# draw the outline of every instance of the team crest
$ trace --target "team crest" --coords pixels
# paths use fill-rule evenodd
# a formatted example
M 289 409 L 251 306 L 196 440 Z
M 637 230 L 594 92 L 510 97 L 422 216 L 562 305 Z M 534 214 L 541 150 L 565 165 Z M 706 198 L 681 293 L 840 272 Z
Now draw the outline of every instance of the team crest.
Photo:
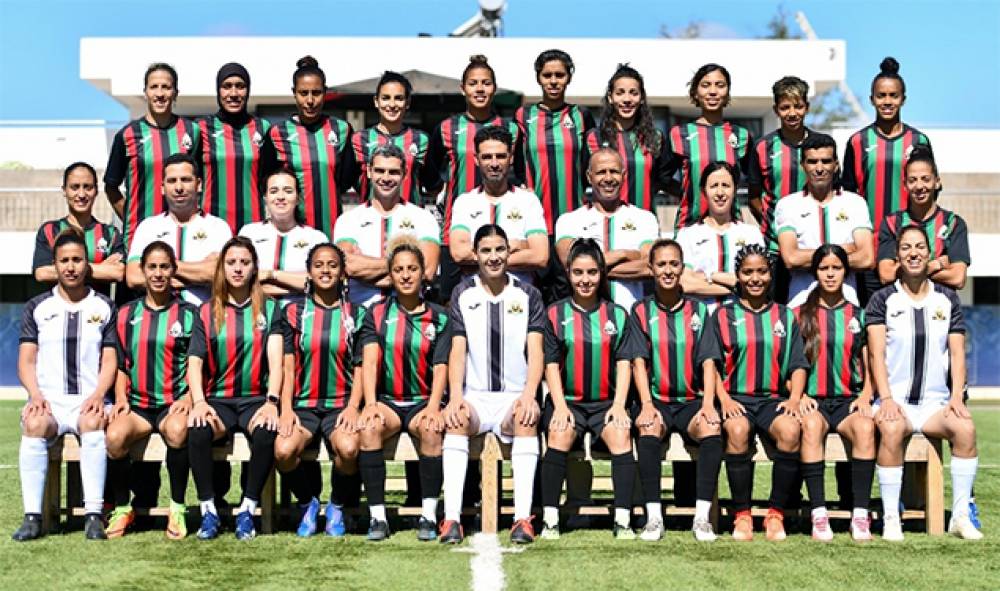
M 255 131 L 251 139 L 254 146 L 260 148 L 263 144 L 263 139 L 259 131 Z
M 409 148 L 408 149 L 409 154 L 414 157 L 417 156 L 418 152 L 418 148 L 416 144 L 410 144 Z
M 635 231 L 638 229 L 632 221 L 626 221 L 622 226 L 622 230 L 625 231 Z
M 355 333 L 355 324 L 354 320 L 352 316 L 348 314 L 344 316 L 343 325 L 344 330 L 350 333 Z
M 521 212 L 515 208 L 509 212 L 507 216 L 506 216 L 508 220 L 519 220 L 523 219 Z
M 746 242 L 745 239 L 741 238 L 735 242 L 736 249 L 738 250 L 746 246 Z
M 181 145 L 186 152 L 192 149 L 193 143 L 192 139 L 189 134 L 185 133 L 181 140 Z
M 267 320 L 264 314 L 260 313 L 257 317 L 255 325 L 256 329 L 261 331 L 267 328 Z
M 735 150 L 738 146 L 739 141 L 737 136 L 735 133 L 731 133 L 728 138 L 728 144 Z
M 844 210 L 840 210 L 836 216 L 836 220 L 840 222 L 844 222 L 848 220 L 848 215 L 846 211 Z
M 87 324 L 96 325 L 102 323 L 104 319 L 100 314 L 91 314 L 87 319 Z
M 573 129 L 576 127 L 575 124 L 572 119 L 568 118 L 565 118 L 562 123 L 562 126 L 566 129 Z
M 327 136 L 327 141 L 332 147 L 337 147 L 339 143 L 339 138 L 337 134 L 334 130 L 331 130 Z
M 696 316 L 692 316 L 690 323 L 690 329 L 694 332 L 700 332 L 702 326 L 702 322 L 699 316 L 695 315 Z
M 614 336 L 618 334 L 618 330 L 614 323 L 609 319 L 603 327 L 604 332 L 610 336 Z
M 293 247 L 299 249 L 306 248 L 309 244 L 307 241 L 303 240 L 299 240 L 299 241 L 294 242 Z
M 436 327 L 432 324 L 428 325 L 423 334 L 426 339 L 431 341 L 435 340 L 437 335 L 437 331 Z
M 208 238 L 207 233 L 203 230 L 198 230 L 192 237 L 193 240 L 204 240 Z
M 939 307 L 934 312 L 931 319 L 938 321 L 942 321 L 947 320 L 943 309 Z
M 782 322 L 779 320 L 772 326 L 772 331 L 773 335 L 777 337 L 782 338 L 786 336 L 786 330 Z
M 853 334 L 857 334 L 861 331 L 861 327 L 859 322 L 857 318 L 852 318 L 847 327 L 848 331 Z
M 937 234 L 938 238 L 943 240 L 944 239 L 948 237 L 949 233 L 949 227 L 947 226 L 942 226 L 938 232 Z
M 909 159 L 915 147 L 914 145 L 910 145 L 906 150 L 904 154 L 904 159 Z
M 415 229 L 413 222 L 408 218 L 404 218 L 400 223 L 399 228 L 402 229 L 411 230 Z
M 96 245 L 96 250 L 104 255 L 108 252 L 109 248 L 108 242 L 105 238 L 101 238 Z
M 514 302 L 507 308 L 507 313 L 510 314 L 520 315 L 520 314 L 524 313 L 524 309 L 519 302 Z
M 183 329 L 179 321 L 175 321 L 169 329 L 168 333 L 170 337 L 177 338 L 183 336 Z

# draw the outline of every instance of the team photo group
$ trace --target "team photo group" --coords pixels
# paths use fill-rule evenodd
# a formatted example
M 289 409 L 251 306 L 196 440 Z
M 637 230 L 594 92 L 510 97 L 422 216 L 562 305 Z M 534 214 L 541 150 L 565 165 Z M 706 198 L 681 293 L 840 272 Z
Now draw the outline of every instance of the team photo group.
M 235 62 L 217 70 L 217 114 L 191 120 L 173 113 L 182 80 L 166 62 L 150 65 L 142 80 L 147 112 L 116 133 L 102 180 L 90 162 L 66 166 L 62 186 L 68 212 L 38 229 L 32 270 L 48 288 L 24 307 L 17 365 L 29 402 L 23 407 L 18 464 L 25 516 L 13 540 L 40 538 L 50 447 L 64 433 L 78 437 L 86 539 L 120 538 L 136 527 L 136 509 L 158 495 L 159 465 L 130 461 L 130 451 L 156 432 L 163 440 L 170 499 L 166 538 L 187 538 L 189 477 L 197 494 L 197 539 L 218 538 L 228 513 L 237 539 L 254 539 L 261 496 L 273 470 L 294 496 L 298 536 L 345 536 L 361 506 L 371 542 L 392 536 L 387 509 L 386 444 L 406 432 L 420 457 L 406 472 L 420 510 L 415 536 L 421 541 L 463 542 L 462 507 L 478 482 L 469 442 L 489 432 L 508 448 L 513 486 L 512 543 L 558 540 L 564 492 L 591 488 L 570 457 L 587 434 L 610 462 L 613 538 L 661 541 L 666 530 L 661 490 L 665 447 L 675 433 L 698 455 L 694 470 L 674 473 L 675 485 L 693 490 L 695 540 L 717 540 L 712 510 L 725 464 L 733 541 L 755 538 L 751 506 L 757 438 L 766 443 L 773 466 L 762 535 L 772 542 L 786 539 L 785 510 L 798 503 L 803 482 L 813 540 L 834 539 L 825 497 L 825 443 L 836 432 L 850 452 L 849 470 L 837 471 L 852 507 L 848 536 L 855 541 L 904 541 L 901 513 L 905 450 L 913 433 L 948 441 L 951 452 L 951 534 L 969 541 L 982 538 L 972 496 L 978 461 L 975 425 L 966 404 L 966 327 L 959 298 L 971 261 L 965 220 L 936 204 L 941 184 L 929 137 L 902 121 L 907 86 L 893 57 L 883 60 L 869 86 L 876 119 L 839 147 L 831 136 L 806 127 L 810 87 L 794 75 L 771 81 L 779 128 L 757 139 L 725 114 L 740 85 L 723 65 L 707 63 L 691 76 L 687 94 L 700 115 L 689 122 L 660 130 L 647 103 L 643 73 L 624 63 L 611 72 L 599 117 L 565 99 L 575 71 L 570 54 L 548 49 L 533 64 L 542 99 L 504 119 L 493 108 L 499 80 L 486 56 L 472 56 L 460 77 L 466 110 L 441 121 L 431 134 L 404 124 L 414 90 L 405 75 L 386 71 L 371 91 L 379 122 L 361 131 L 325 111 L 327 75 L 310 55 L 289 66 L 296 113 L 278 122 L 249 113 L 252 74 Z M 236 511 L 225 503 L 233 468 L 212 455 L 237 432 L 249 446 Z M 119 220 L 98 221 L 92 213 L 102 187 Z M 331 457 L 328 492 L 314 450 L 323 445 Z M 677 204 L 675 220 L 659 220 L 656 207 L 667 198 Z M 870 505 L 875 481 L 881 501 L 874 526 Z

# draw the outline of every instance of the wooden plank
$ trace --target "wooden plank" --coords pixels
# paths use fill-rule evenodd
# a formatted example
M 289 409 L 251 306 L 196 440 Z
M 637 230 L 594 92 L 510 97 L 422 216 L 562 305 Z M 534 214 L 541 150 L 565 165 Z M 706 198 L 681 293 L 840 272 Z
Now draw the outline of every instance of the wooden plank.
M 485 438 L 485 443 L 480 457 L 482 481 L 481 513 L 481 527 L 483 533 L 494 534 L 498 532 L 498 524 L 500 497 L 499 469 L 502 456 L 498 439 L 491 433 L 486 433 Z
M 926 521 L 926 530 L 928 534 L 936 536 L 943 535 L 945 530 L 944 520 L 945 514 L 944 491 L 944 480 L 942 456 L 942 444 L 940 440 L 935 440 L 927 445 L 928 451 L 928 460 L 926 466 Z

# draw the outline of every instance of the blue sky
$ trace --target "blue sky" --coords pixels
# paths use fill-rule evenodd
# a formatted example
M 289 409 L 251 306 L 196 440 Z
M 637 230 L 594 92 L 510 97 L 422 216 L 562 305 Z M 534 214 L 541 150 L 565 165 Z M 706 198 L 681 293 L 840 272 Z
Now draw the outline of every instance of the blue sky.
M 117 122 L 126 118 L 126 109 L 78 78 L 79 39 L 86 36 L 185 35 L 416 35 L 419 31 L 442 36 L 474 13 L 476 0 L 176 0 L 153 2 L 143 0 L 0 0 L 0 119 L 104 119 Z M 1000 127 L 1000 0 L 789 0 L 782 3 L 788 15 L 803 9 L 820 37 L 846 40 L 848 51 L 848 83 L 867 107 L 868 87 L 882 57 L 893 54 L 901 63 L 909 92 L 903 118 L 918 126 Z M 692 21 L 702 21 L 708 37 L 759 37 L 780 3 L 772 0 L 713 1 L 693 0 L 510 0 L 504 21 L 506 36 L 615 37 L 655 37 L 662 25 L 677 29 Z M 375 21 L 377 15 L 399 15 L 391 21 Z

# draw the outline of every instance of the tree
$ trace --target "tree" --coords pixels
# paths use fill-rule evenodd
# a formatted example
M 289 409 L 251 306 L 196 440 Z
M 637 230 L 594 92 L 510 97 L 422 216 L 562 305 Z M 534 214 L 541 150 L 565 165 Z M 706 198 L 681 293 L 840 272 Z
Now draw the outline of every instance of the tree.
M 797 33 L 793 34 L 788 22 L 788 14 L 785 9 L 783 4 L 778 5 L 776 12 L 766 26 L 767 33 L 760 38 L 767 39 L 787 40 L 802 39 L 801 35 Z
M 671 29 L 665 24 L 661 24 L 659 30 L 659 36 L 664 38 L 683 39 L 692 39 L 701 37 L 702 33 L 703 25 L 702 21 L 691 21 L 685 26 L 678 29 Z
M 854 112 L 840 88 L 835 87 L 816 95 L 811 102 L 809 112 L 806 119 L 806 124 L 813 128 L 824 130 L 828 130 L 840 124 L 849 122 L 854 119 Z

